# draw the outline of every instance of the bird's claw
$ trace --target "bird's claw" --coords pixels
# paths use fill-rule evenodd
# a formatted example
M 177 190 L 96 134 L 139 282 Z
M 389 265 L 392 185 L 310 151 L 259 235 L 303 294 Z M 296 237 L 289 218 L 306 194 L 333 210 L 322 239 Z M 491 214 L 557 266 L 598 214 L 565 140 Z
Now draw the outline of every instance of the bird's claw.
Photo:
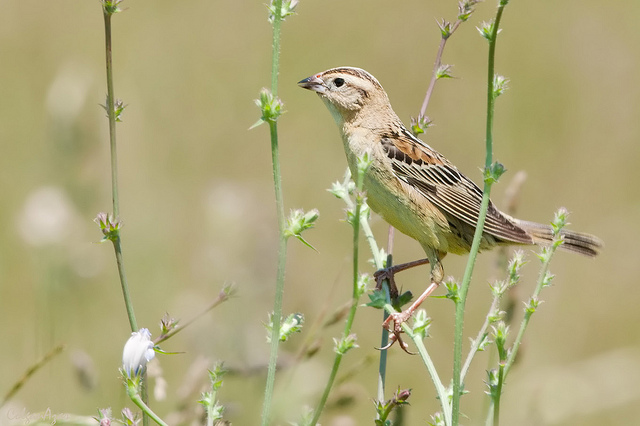
M 390 314 L 387 319 L 383 323 L 383 327 L 388 330 L 392 334 L 389 338 L 389 343 L 385 346 L 378 349 L 385 350 L 391 347 L 397 340 L 402 350 L 411 355 L 417 354 L 408 350 L 408 344 L 403 341 L 401 335 L 403 332 L 402 325 L 411 315 L 406 311 L 402 311 L 404 312 Z

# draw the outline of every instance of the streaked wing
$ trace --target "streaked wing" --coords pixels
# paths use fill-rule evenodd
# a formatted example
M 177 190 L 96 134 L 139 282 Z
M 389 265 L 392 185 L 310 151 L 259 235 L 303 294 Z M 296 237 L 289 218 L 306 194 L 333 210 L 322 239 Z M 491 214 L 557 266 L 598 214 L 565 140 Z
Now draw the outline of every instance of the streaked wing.
M 479 215 L 483 192 L 476 184 L 461 173 L 447 160 L 443 156 L 409 133 L 405 128 L 401 132 L 383 136 L 381 142 L 385 151 L 392 162 L 393 171 L 398 178 L 414 188 L 445 213 L 456 218 L 469 225 L 476 227 Z M 532 237 L 506 217 L 490 202 L 483 231 L 506 240 L 527 244 L 533 243 Z

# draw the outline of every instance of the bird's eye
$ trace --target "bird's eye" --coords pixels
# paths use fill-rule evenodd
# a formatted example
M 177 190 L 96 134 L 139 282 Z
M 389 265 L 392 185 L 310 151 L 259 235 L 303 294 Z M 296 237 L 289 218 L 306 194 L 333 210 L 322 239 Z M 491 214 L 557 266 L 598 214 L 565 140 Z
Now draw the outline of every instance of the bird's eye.
M 345 82 L 343 78 L 338 78 L 334 79 L 334 85 L 339 88 L 339 87 L 343 86 Z

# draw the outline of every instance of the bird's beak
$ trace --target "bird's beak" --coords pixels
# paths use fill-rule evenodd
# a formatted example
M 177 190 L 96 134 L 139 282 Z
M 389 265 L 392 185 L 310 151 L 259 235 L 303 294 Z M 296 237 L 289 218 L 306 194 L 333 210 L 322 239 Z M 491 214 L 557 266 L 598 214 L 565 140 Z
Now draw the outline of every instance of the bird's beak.
M 314 91 L 320 94 L 325 93 L 326 87 L 323 80 L 319 76 L 319 74 L 309 77 L 298 82 L 298 85 L 303 88 Z

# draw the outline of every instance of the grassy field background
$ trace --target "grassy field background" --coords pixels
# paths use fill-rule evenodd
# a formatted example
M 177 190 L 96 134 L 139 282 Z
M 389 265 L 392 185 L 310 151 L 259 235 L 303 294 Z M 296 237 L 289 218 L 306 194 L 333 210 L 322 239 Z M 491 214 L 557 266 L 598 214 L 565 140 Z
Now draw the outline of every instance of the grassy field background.
M 150 402 L 161 416 L 170 416 L 184 399 L 194 406 L 206 377 L 202 369 L 221 359 L 234 371 L 219 395 L 235 425 L 258 424 L 268 352 L 262 323 L 272 308 L 277 238 L 267 126 L 248 131 L 260 114 L 252 101 L 270 81 L 271 32 L 263 2 L 131 0 L 113 21 L 116 96 L 128 105 L 118 130 L 123 249 L 139 325 L 159 334 L 158 323 L 164 313 L 187 319 L 214 298 L 225 282 L 236 282 L 238 295 L 162 346 L 184 354 L 158 357 L 168 386 L 166 400 Z M 518 217 L 547 223 L 560 205 L 571 210 L 572 229 L 593 233 L 605 240 L 606 248 L 596 260 L 559 252 L 552 265 L 556 284 L 542 294 L 545 302 L 532 320 L 520 361 L 508 379 L 503 405 L 504 425 L 628 425 L 638 418 L 640 365 L 638 237 L 640 233 L 640 84 L 640 2 L 512 1 L 505 13 L 497 53 L 497 71 L 511 79 L 510 89 L 497 103 L 494 155 L 509 171 L 494 189 L 493 199 L 500 206 L 507 183 L 519 169 L 528 173 L 519 201 Z M 102 237 L 92 218 L 111 208 L 107 124 L 103 108 L 105 89 L 103 16 L 98 1 L 57 1 L 2 0 L 0 18 L 0 179 L 0 311 L 3 316 L 0 389 L 2 395 L 30 365 L 60 342 L 67 350 L 33 377 L 10 404 L 10 409 L 94 415 L 97 408 L 111 406 L 117 412 L 128 403 L 117 371 L 129 331 L 111 246 L 97 243 Z M 277 425 L 297 419 L 304 405 L 315 405 L 328 374 L 340 325 L 319 332 L 321 348 L 315 357 L 295 364 L 294 355 L 317 320 L 350 299 L 351 230 L 343 221 L 343 205 L 324 190 L 343 175 L 346 164 L 335 124 L 317 97 L 297 87 L 296 82 L 317 72 L 340 65 L 360 66 L 375 75 L 386 89 L 397 113 L 406 123 L 417 114 L 425 92 L 440 36 L 435 19 L 455 19 L 456 1 L 301 1 L 297 14 L 283 24 L 280 96 L 288 110 L 279 123 L 285 207 L 321 210 L 317 228 L 305 234 L 318 253 L 290 241 L 284 312 L 304 312 L 308 326 L 302 334 L 280 348 L 284 369 L 276 383 Z M 493 16 L 496 3 L 488 0 L 450 40 L 442 62 L 454 65 L 455 78 L 437 84 L 428 113 L 436 125 L 423 138 L 478 183 L 484 158 L 486 43 L 473 27 Z M 322 425 L 372 424 L 381 312 L 361 308 L 354 324 L 360 347 L 347 355 L 342 372 L 353 375 L 335 390 Z M 393 349 L 389 358 L 388 389 L 413 388 L 406 425 L 423 424 L 439 405 L 420 359 Z M 427 344 L 446 383 L 451 374 L 453 305 L 437 298 L 425 305 L 435 322 Z M 465 331 L 472 336 L 483 320 L 490 298 L 486 283 L 498 276 L 495 253 L 480 255 L 470 294 Z M 480 355 L 473 366 L 462 402 L 467 424 L 480 424 L 487 357 Z M 424 255 L 416 243 L 400 234 L 396 240 L 395 261 L 408 261 Z M 421 269 L 399 276 L 399 283 L 417 294 L 424 288 L 428 271 Z M 539 263 L 528 249 L 529 261 L 519 295 L 524 300 L 532 290 Z M 461 279 L 466 258 L 451 256 L 444 261 L 445 273 Z M 385 240 L 387 226 L 378 217 L 373 223 L 380 242 Z M 81 382 L 76 369 L 80 363 L 89 371 Z M 11 424 L 5 407 L 0 424 Z M 198 379 L 186 379 L 191 370 Z

